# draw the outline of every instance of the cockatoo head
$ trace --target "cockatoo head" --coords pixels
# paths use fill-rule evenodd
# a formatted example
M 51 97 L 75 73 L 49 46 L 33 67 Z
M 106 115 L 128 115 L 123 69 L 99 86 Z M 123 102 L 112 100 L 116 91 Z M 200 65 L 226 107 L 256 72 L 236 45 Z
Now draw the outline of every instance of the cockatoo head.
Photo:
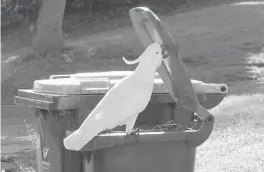
M 138 63 L 146 63 L 155 65 L 157 69 L 161 64 L 162 60 L 162 49 L 160 44 L 158 43 L 151 43 L 140 56 L 136 59 L 132 61 L 126 60 L 124 56 L 123 59 L 124 60 L 126 64 L 130 65 Z

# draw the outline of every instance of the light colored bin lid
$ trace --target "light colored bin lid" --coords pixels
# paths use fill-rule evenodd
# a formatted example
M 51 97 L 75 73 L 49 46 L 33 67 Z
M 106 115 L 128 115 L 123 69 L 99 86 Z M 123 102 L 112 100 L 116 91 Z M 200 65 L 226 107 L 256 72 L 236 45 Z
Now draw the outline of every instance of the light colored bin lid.
M 124 77 L 132 73 L 134 71 L 109 71 L 107 72 L 98 72 L 82 73 L 73 74 L 69 77 L 76 79 L 80 79 L 95 78 L 101 78 L 106 77 L 112 79 L 119 79 Z M 161 77 L 159 75 L 156 71 L 156 76 L 154 77 L 159 78 Z
M 73 74 L 66 78 L 39 80 L 34 81 L 33 90 L 33 91 L 38 92 L 50 94 L 68 95 L 73 94 L 104 94 L 114 85 L 122 78 L 126 76 L 132 72 L 133 71 L 111 71 L 109 72 L 101 72 L 81 73 Z M 158 74 L 156 76 L 153 93 L 158 93 L 169 93 L 168 92 L 165 86 L 160 78 Z
M 134 71 L 111 71 L 109 72 L 98 72 L 84 73 L 80 73 L 69 75 L 65 78 L 38 80 L 34 81 L 33 91 L 38 92 L 49 94 L 67 95 L 76 94 L 104 94 L 115 84 L 122 78 Z M 210 84 L 195 80 L 192 80 L 192 83 L 197 94 L 198 93 L 227 93 L 227 86 L 224 84 Z M 157 72 L 156 74 L 155 82 L 154 86 L 153 93 L 164 93 L 169 94 L 167 89 Z

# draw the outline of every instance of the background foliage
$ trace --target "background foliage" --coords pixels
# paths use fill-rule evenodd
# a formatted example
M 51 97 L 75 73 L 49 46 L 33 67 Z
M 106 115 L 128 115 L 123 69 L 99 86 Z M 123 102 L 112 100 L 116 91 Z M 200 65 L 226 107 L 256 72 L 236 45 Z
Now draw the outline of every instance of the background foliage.
M 76 14 L 80 13 L 87 18 L 95 19 L 97 17 L 103 16 L 109 18 L 118 17 L 128 15 L 128 10 L 134 6 L 143 5 L 147 5 L 156 11 L 161 13 L 170 11 L 175 9 L 178 5 L 189 3 L 190 0 L 177 0 L 177 2 L 174 0 L 164 0 L 166 1 L 160 0 L 66 0 L 65 17 L 66 17 L 72 14 Z M 1 0 L 1 11 L 2 23 L 1 28 L 4 30 L 9 29 L 13 27 L 24 26 L 28 26 L 31 24 L 36 22 L 38 16 L 38 12 L 40 8 L 42 0 Z M 201 2 L 206 0 L 199 0 L 194 2 L 197 3 Z

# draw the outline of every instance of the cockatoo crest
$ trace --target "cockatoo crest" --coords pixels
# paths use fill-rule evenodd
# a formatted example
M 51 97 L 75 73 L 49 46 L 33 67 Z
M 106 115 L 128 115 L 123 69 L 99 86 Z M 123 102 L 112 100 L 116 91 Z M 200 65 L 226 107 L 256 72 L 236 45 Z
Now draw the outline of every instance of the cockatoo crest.
M 156 67 L 159 67 L 162 61 L 162 58 L 159 57 L 162 56 L 162 49 L 160 44 L 156 43 L 152 43 L 152 44 L 148 46 L 145 50 L 137 59 L 130 61 L 123 57 L 124 62 L 129 65 L 131 65 L 145 61 L 152 64 L 149 65 L 152 65 L 154 63 Z

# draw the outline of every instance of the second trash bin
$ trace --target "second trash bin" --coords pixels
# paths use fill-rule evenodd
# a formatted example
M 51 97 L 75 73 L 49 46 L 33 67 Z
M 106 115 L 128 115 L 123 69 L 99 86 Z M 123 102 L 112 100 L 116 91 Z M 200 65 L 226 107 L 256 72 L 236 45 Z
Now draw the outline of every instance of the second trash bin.
M 42 156 L 38 158 L 39 167 L 42 171 L 57 172 L 78 172 L 82 171 L 97 172 L 146 171 L 151 171 L 156 172 L 163 170 L 170 172 L 193 172 L 194 168 L 196 147 L 203 143 L 211 133 L 213 126 L 213 118 L 208 118 L 208 121 L 202 121 L 178 107 L 171 97 L 158 74 L 156 75 L 155 84 L 151 100 L 146 109 L 140 114 L 136 123 L 136 127 L 140 127 L 141 131 L 139 135 L 129 136 L 125 135 L 122 127 L 118 127 L 112 132 L 107 134 L 103 134 L 87 144 L 80 152 L 65 150 L 63 143 L 67 131 L 72 131 L 78 128 L 83 121 L 104 95 L 117 81 L 130 73 L 130 71 L 114 71 L 110 72 L 83 73 L 61 76 L 54 75 L 48 80 L 38 80 L 34 82 L 33 89 L 27 90 L 19 90 L 16 99 L 16 103 L 27 105 L 36 109 L 36 114 L 39 120 L 39 128 L 38 132 L 41 140 L 41 146 L 39 150 Z M 197 92 L 198 98 L 201 104 L 208 109 L 213 107 L 220 103 L 226 93 L 219 90 L 214 92 L 201 89 L 201 84 L 198 86 L 196 82 L 192 81 L 194 87 Z

